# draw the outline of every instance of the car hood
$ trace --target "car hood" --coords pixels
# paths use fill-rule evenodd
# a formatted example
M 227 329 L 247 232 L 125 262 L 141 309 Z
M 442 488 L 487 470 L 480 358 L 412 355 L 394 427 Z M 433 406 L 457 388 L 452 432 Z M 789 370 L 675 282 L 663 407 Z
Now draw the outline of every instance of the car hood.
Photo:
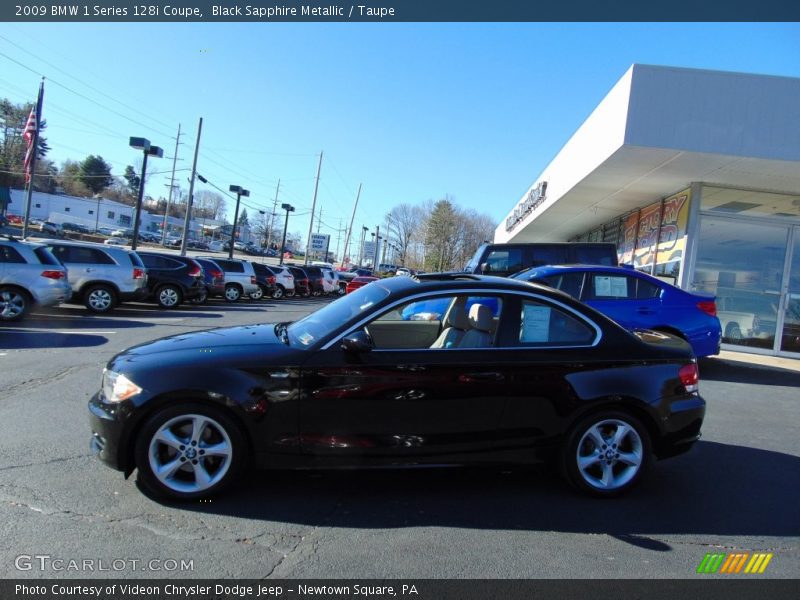
M 275 324 L 254 325 L 220 328 L 196 332 L 185 333 L 156 340 L 135 346 L 123 352 L 116 357 L 129 357 L 197 350 L 211 353 L 225 348 L 260 345 L 273 346 L 287 347 L 275 334 Z

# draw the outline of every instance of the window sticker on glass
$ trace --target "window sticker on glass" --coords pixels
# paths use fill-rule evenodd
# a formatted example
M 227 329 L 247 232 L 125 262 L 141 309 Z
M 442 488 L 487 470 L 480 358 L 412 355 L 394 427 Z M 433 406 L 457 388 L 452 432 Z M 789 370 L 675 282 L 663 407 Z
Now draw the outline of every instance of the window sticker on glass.
M 301 334 L 298 339 L 299 339 L 300 343 L 307 346 L 311 344 L 314 340 L 314 336 L 309 333 L 305 333 Z
M 522 326 L 520 336 L 520 342 L 528 343 L 545 342 L 549 342 L 549 331 L 551 312 L 551 308 L 545 306 L 535 305 L 526 303 L 523 305 Z
M 622 277 L 602 276 L 594 276 L 595 297 L 627 297 L 627 283 L 626 278 Z

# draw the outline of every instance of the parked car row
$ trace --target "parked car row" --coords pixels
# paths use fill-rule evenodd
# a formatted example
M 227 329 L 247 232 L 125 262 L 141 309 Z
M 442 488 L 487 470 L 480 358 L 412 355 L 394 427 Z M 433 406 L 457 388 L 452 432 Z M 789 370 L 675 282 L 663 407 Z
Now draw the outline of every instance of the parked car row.
M 0 321 L 20 320 L 33 305 L 48 306 L 66 302 L 83 304 L 92 313 L 107 313 L 124 301 L 151 301 L 166 309 L 175 308 L 183 303 L 202 304 L 210 298 L 219 297 L 228 302 L 236 302 L 244 298 L 251 299 L 319 296 L 329 294 L 344 294 L 344 285 L 331 269 L 315 266 L 271 266 L 240 259 L 232 259 L 213 256 L 190 257 L 142 249 L 135 251 L 126 246 L 57 239 L 30 242 L 3 235 L 0 245 Z

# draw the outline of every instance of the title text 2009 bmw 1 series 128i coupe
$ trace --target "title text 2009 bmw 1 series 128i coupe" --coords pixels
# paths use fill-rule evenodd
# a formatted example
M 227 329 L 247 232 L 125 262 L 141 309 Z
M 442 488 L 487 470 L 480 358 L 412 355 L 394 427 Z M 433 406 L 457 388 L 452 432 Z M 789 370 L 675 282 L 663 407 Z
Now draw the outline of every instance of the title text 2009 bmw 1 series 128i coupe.
M 245 467 L 302 468 L 491 464 L 557 462 L 567 480 L 578 489 L 597 496 L 616 495 L 635 484 L 652 459 L 672 456 L 688 449 L 699 438 L 706 405 L 698 392 L 698 369 L 690 348 L 681 338 L 650 331 L 629 332 L 595 310 L 562 293 L 540 285 L 494 277 L 440 274 L 416 277 L 397 277 L 373 282 L 295 322 L 215 329 L 165 338 L 134 347 L 114 357 L 104 370 L 102 388 L 89 402 L 93 450 L 105 463 L 128 474 L 137 469 L 140 483 L 154 495 L 176 499 L 197 499 L 216 493 L 243 475 Z

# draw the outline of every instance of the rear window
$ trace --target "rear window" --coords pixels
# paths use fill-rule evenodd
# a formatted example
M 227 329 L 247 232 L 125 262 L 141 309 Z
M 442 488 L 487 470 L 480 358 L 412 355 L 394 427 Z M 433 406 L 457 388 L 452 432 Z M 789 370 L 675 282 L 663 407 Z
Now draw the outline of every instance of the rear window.
M 240 273 L 244 273 L 244 264 L 234 261 L 219 260 L 218 263 L 223 270 L 227 272 Z
M 34 252 L 39 259 L 42 264 L 51 265 L 60 265 L 57 259 L 53 255 L 48 248 L 44 247 L 38 247 L 34 249 Z
M 144 265 L 139 255 L 133 252 L 128 253 L 128 257 L 132 265 L 140 268 L 144 268 Z

